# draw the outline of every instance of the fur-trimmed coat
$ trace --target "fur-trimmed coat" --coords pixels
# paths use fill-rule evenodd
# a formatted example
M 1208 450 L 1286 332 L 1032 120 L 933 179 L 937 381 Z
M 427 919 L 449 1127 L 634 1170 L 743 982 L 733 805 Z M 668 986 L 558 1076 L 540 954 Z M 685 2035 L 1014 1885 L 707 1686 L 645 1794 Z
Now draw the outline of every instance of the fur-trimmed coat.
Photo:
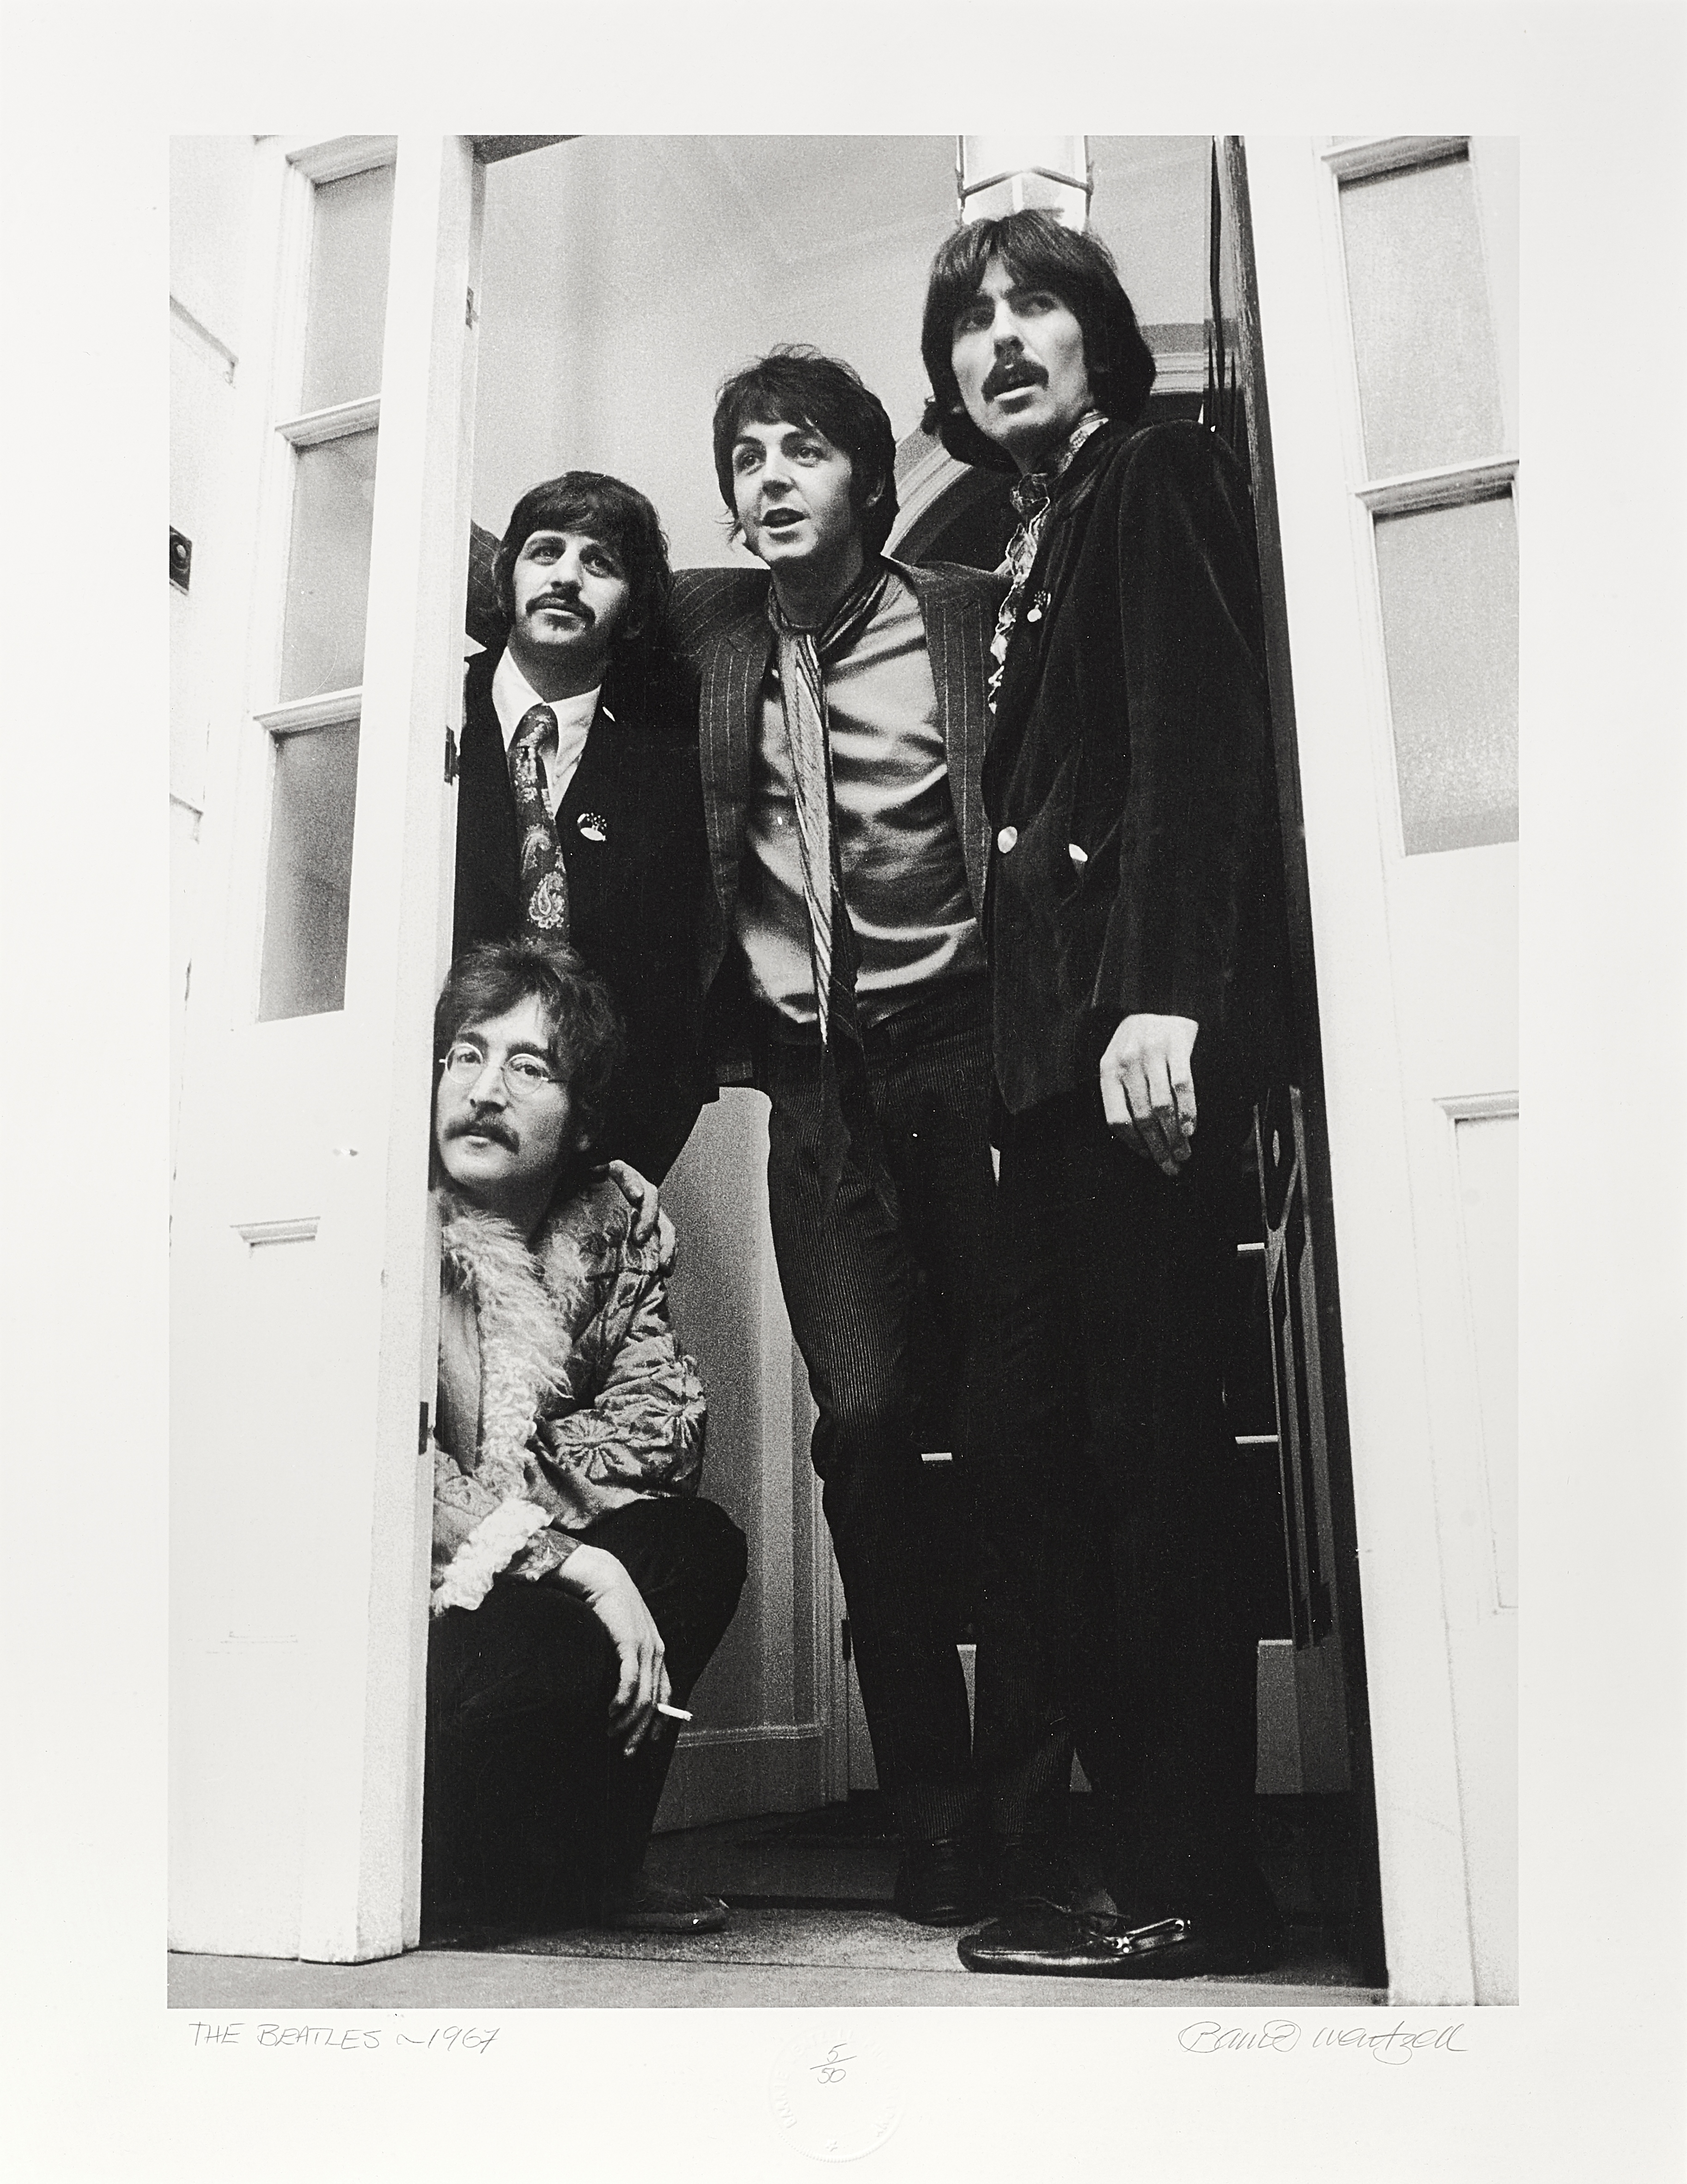
M 558 1567 L 580 1543 L 578 1534 L 606 1512 L 648 1496 L 696 1493 L 701 1474 L 706 1406 L 694 1362 L 679 1351 L 669 1325 L 657 1242 L 633 1243 L 630 1208 L 616 1184 L 604 1180 L 572 1195 L 550 1212 L 530 1246 L 511 1224 L 442 1190 L 443 1246 L 440 1367 L 435 1457 L 433 1608 L 476 1606 L 500 1571 L 536 1580 Z

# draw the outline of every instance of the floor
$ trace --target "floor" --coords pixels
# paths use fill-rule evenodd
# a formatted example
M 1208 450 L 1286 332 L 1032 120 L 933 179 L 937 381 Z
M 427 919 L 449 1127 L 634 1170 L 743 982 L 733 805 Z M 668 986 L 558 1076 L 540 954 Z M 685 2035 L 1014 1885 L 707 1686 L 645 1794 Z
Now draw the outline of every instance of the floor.
M 429 1947 L 369 1964 L 339 1966 L 274 1959 L 172 1955 L 168 1975 L 170 2006 L 199 2009 L 364 2008 L 774 2008 L 868 2005 L 1152 2007 L 1224 2001 L 1250 2007 L 1380 2004 L 1385 1991 L 1359 1982 L 1330 1925 L 1317 1922 L 1328 1895 L 1305 1829 L 1284 1828 L 1261 1852 L 1276 1894 L 1293 1922 L 1286 1960 L 1271 1973 L 1225 1981 L 1142 1984 L 1109 1979 L 975 1977 L 959 1964 L 954 1931 L 910 1925 L 891 1908 L 897 1850 L 873 1798 L 805 1815 L 769 1815 L 656 1838 L 646 1862 L 651 1876 L 671 1885 L 720 1893 L 734 1907 L 729 1927 L 718 1935 L 638 1937 L 576 1931 L 484 1947 Z

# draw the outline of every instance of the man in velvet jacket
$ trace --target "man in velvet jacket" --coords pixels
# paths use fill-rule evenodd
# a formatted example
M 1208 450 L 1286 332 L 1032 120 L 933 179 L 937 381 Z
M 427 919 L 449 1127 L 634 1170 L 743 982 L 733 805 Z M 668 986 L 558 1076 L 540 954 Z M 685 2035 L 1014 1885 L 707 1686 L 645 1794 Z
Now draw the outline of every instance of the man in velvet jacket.
M 528 933 L 569 942 L 610 987 L 628 1028 L 628 1054 L 600 1139 L 601 1149 L 660 1182 L 677 1156 L 712 1087 L 702 1056 L 695 919 L 705 885 L 705 849 L 696 757 L 695 685 L 665 643 L 669 576 L 666 543 L 651 502 L 619 479 L 576 471 L 534 486 L 517 504 L 494 562 L 494 588 L 507 637 L 474 658 L 466 670 L 456 840 L 454 955 L 478 942 Z M 556 872 L 535 874 L 517 794 L 522 725 L 538 708 L 546 715 L 537 747 L 538 778 L 552 834 L 543 858 Z
M 1273 1073 L 1281 944 L 1280 876 L 1260 596 L 1248 491 L 1231 450 L 1199 425 L 1134 429 L 1154 367 L 1106 247 L 1035 213 L 960 228 L 935 260 L 921 337 L 937 426 L 952 454 L 1018 473 L 983 788 L 992 838 L 986 909 L 1001 1169 L 998 1513 L 979 1667 L 1002 1649 L 1021 1661 L 1035 1630 L 1042 1674 L 1079 1669 L 1065 1702 L 1109 1825 L 1108 1879 L 1117 1916 L 1086 1915 L 1058 1882 L 1026 1892 L 960 1952 L 971 1970 L 1150 1977 L 1255 1968 L 1271 1960 L 1279 1923 L 1250 1856 L 1255 1636 L 1237 1614 L 1238 1472 L 1223 1407 L 1225 1300 L 1234 1273 L 1233 1216 L 1253 1093 Z M 1062 1816 L 1058 1799 L 1046 1814 L 1053 1866 Z M 1040 1590 L 1014 1587 L 1039 1563 Z

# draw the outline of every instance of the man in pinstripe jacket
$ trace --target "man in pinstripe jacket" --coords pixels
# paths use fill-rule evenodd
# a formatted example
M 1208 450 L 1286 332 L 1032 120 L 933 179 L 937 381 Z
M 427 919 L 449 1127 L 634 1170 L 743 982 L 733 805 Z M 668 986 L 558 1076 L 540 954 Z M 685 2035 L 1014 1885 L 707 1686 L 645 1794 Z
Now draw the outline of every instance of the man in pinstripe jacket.
M 740 537 L 763 569 L 680 571 L 673 599 L 676 635 L 701 676 L 701 758 L 712 873 L 702 970 L 723 1081 L 748 1076 L 770 1096 L 769 1210 L 784 1293 L 819 1412 L 812 1451 L 849 1607 L 853 1650 L 879 1775 L 905 1841 L 897 1908 L 925 1924 L 963 1923 L 980 1905 L 979 1802 L 955 1635 L 940 1612 L 941 1548 L 924 1505 L 920 1452 L 956 1449 L 994 1187 L 988 1128 L 988 990 L 979 929 L 986 844 L 980 784 L 986 727 L 985 680 L 1000 587 L 971 571 L 907 569 L 881 556 L 896 510 L 893 433 L 883 407 L 845 364 L 790 348 L 761 359 L 722 387 L 713 426 L 718 482 Z

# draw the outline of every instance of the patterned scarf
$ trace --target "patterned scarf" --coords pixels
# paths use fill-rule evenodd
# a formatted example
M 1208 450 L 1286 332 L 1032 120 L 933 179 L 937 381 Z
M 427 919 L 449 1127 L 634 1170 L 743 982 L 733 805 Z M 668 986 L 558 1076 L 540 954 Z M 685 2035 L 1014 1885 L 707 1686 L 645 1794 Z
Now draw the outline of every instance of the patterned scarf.
M 767 612 L 776 638 L 778 679 L 793 770 L 798 837 L 821 1040 L 825 1112 L 819 1150 L 824 1201 L 830 1205 L 850 1150 L 886 1206 L 894 1211 L 895 1192 L 888 1174 L 868 1083 L 855 987 L 860 950 L 847 909 L 838 841 L 824 694 L 824 667 L 847 654 L 880 604 L 888 577 L 882 562 L 870 562 L 818 629 L 802 628 L 788 621 L 770 585 Z
M 1108 422 L 1103 414 L 1092 409 L 1080 419 L 1054 462 L 1047 469 L 1023 474 L 1010 488 L 1013 505 L 1020 520 L 997 573 L 1009 577 L 1009 588 L 1001 606 L 991 649 L 994 664 L 986 694 L 992 714 L 1025 587 L 1037 555 L 1055 485 L 1086 442 Z M 1042 602 L 1032 606 L 1027 619 L 1040 619 Z

